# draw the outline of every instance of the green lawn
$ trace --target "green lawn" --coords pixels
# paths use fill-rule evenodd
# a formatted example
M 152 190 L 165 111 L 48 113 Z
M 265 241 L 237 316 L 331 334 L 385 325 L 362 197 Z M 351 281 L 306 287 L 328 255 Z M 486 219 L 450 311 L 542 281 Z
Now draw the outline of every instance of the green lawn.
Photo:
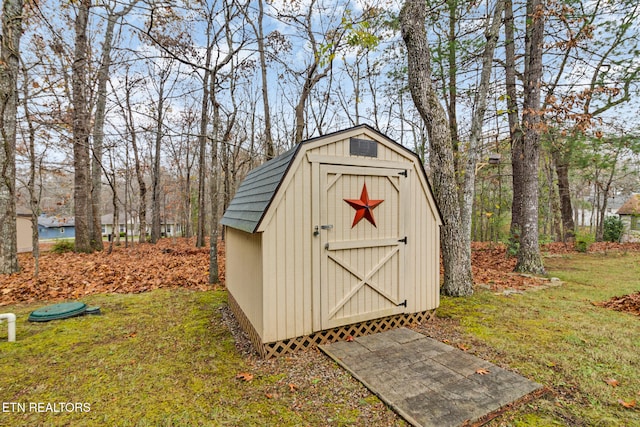
M 546 259 L 549 275 L 558 277 L 567 283 L 562 286 L 518 295 L 504 296 L 485 291 L 477 293 L 469 298 L 444 298 L 437 316 L 455 319 L 464 338 L 473 344 L 472 350 L 492 361 L 515 370 L 552 389 L 547 396 L 522 406 L 496 421 L 493 425 L 534 426 L 558 425 L 581 426 L 640 426 L 640 317 L 597 307 L 591 303 L 607 300 L 612 297 L 640 291 L 640 253 L 621 254 L 611 253 L 573 255 Z M 636 403 L 634 408 L 625 408 L 621 402 Z
M 136 295 L 95 295 L 81 300 L 89 305 L 100 305 L 103 314 L 43 323 L 31 323 L 26 320 L 29 313 L 45 304 L 5 306 L 0 311 L 18 314 L 17 343 L 7 343 L 6 323 L 0 326 L 0 425 L 14 426 L 194 426 L 405 425 L 394 414 L 351 377 L 321 354 L 311 352 L 266 362 L 241 355 L 222 317 L 221 308 L 226 306 L 225 291 L 160 290 Z M 508 411 L 491 425 L 530 426 L 558 425 L 581 426 L 640 426 L 640 404 L 626 409 L 620 402 L 640 401 L 640 318 L 598 307 L 591 303 L 640 290 L 640 253 L 598 255 L 572 255 L 545 259 L 550 274 L 566 282 L 561 286 L 507 297 L 483 290 L 468 298 L 443 298 L 437 317 L 451 320 L 459 339 L 471 347 L 470 351 L 549 387 L 550 394 Z M 251 382 L 236 378 L 239 373 L 250 373 Z M 616 388 L 605 381 L 616 380 Z
M 360 420 L 365 414 L 375 413 L 374 419 L 396 418 L 381 402 L 327 358 L 317 353 L 268 362 L 258 361 L 240 355 L 231 334 L 222 321 L 220 307 L 226 305 L 226 293 L 222 291 L 201 292 L 172 290 L 161 290 L 137 295 L 97 295 L 81 300 L 89 305 L 99 305 L 104 315 L 80 317 L 43 323 L 27 322 L 28 314 L 43 304 L 1 307 L 2 312 L 13 312 L 18 316 L 17 343 L 7 343 L 6 323 L 0 332 L 0 417 L 0 426 L 201 426 L 332 425 L 366 424 Z M 244 371 L 254 376 L 250 382 L 235 377 Z

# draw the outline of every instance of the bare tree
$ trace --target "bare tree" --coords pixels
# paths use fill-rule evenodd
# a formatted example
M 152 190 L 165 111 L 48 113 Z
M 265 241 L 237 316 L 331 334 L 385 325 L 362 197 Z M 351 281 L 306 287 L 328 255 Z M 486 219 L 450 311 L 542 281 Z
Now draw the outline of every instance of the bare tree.
M 90 115 L 88 102 L 89 98 L 88 71 L 88 43 L 87 30 L 91 0 L 82 0 L 77 3 L 76 10 L 76 16 L 74 24 L 75 32 L 74 58 L 72 68 L 73 141 L 74 165 L 74 203 L 75 225 L 75 250 L 79 252 L 91 252 L 93 248 L 91 240 L 91 232 L 90 227 L 91 209 L 90 152 L 89 138 L 90 130 Z
M 301 69 L 294 67 L 281 60 L 292 76 L 301 82 L 301 87 L 294 106 L 295 125 L 294 130 L 293 143 L 298 144 L 304 139 L 306 126 L 305 113 L 309 100 L 316 85 L 332 72 L 333 64 L 337 53 L 342 46 L 342 41 L 346 30 L 342 23 L 343 16 L 337 17 L 335 5 L 324 4 L 321 0 L 312 0 L 305 4 L 294 2 L 288 7 L 278 12 L 278 18 L 296 29 L 302 41 L 310 51 Z M 318 27 L 317 21 L 323 21 Z
M 43 188 L 42 181 L 43 160 L 45 156 L 47 145 L 41 155 L 36 154 L 36 128 L 30 106 L 32 95 L 29 88 L 33 87 L 33 83 L 29 77 L 28 69 L 23 66 L 22 69 L 23 76 L 22 93 L 22 107 L 24 111 L 24 121 L 26 125 L 26 131 L 23 140 L 25 140 L 25 147 L 29 161 L 29 177 L 26 186 L 29 196 L 29 204 L 32 224 L 36 225 L 40 209 L 40 202 Z M 38 226 L 32 226 L 32 255 L 34 259 L 34 278 L 37 278 L 39 274 L 39 262 L 40 258 L 39 243 L 39 233 Z
M 130 140 L 134 158 L 134 166 L 136 178 L 138 185 L 138 208 L 139 242 L 142 243 L 146 242 L 147 234 L 147 222 L 146 218 L 147 208 L 147 188 L 144 171 L 147 166 L 142 162 L 134 113 L 134 106 L 132 102 L 132 93 L 144 79 L 130 80 L 128 68 L 124 78 L 124 102 L 118 98 L 117 91 L 114 91 L 114 96 L 120 108 L 127 132 L 128 137 Z
M 471 260 L 471 231 L 473 202 L 475 193 L 476 167 L 478 162 L 482 140 L 482 129 L 487 108 L 487 103 L 489 92 L 489 86 L 493 60 L 502 20 L 502 16 L 504 9 L 504 0 L 497 0 L 491 21 L 487 20 L 487 26 L 485 32 L 486 42 L 482 57 L 481 75 L 474 99 L 474 109 L 472 117 L 471 130 L 463 173 L 463 183 L 461 191 L 461 217 L 465 247 L 468 252 L 466 256 Z M 451 129 L 457 128 L 457 125 L 451 125 Z M 454 149 L 457 144 L 454 141 Z
M 103 167 L 102 162 L 104 138 L 104 126 L 106 114 L 107 88 L 107 83 L 110 76 L 111 56 L 115 28 L 117 21 L 130 12 L 138 1 L 134 0 L 118 12 L 114 11 L 114 5 L 105 5 L 108 10 L 107 21 L 102 48 L 101 60 L 97 75 L 97 97 L 94 117 L 93 138 L 93 150 L 91 174 L 91 197 L 92 211 L 90 232 L 92 248 L 96 250 L 102 250 L 103 246 L 101 234 L 101 221 L 102 183 Z
M 167 87 L 174 63 L 171 58 L 164 54 L 160 58 L 165 63 L 160 65 L 157 77 L 157 87 L 158 99 L 155 108 L 156 112 L 155 121 L 155 128 L 153 148 L 152 181 L 152 201 L 151 205 L 152 211 L 151 242 L 155 243 L 161 238 L 161 206 L 160 183 L 161 147 L 165 132 L 165 125 L 164 121 L 167 106 L 165 104 L 166 98 L 173 88 Z M 177 79 L 173 81 L 175 85 Z
M 265 14 L 264 11 L 264 0 L 258 0 L 258 15 L 255 21 L 247 14 L 247 18 L 255 33 L 260 65 L 261 88 L 263 105 L 264 123 L 264 142 L 266 159 L 268 160 L 275 157 L 275 149 L 272 134 L 271 116 L 270 112 L 267 73 L 268 71 L 266 58 L 267 56 L 263 23 Z

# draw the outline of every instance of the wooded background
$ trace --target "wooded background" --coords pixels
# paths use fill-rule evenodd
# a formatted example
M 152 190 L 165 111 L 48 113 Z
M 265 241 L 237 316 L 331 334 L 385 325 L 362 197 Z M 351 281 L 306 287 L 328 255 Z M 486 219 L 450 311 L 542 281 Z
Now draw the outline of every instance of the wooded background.
M 576 233 L 590 233 L 602 240 L 604 220 L 613 201 L 621 203 L 633 192 L 639 192 L 640 145 L 638 119 L 640 5 L 634 0 L 567 0 L 407 1 L 404 7 L 417 7 L 420 13 L 402 17 L 400 3 L 379 0 L 349 1 L 307 0 L 279 1 L 249 0 L 183 1 L 37 1 L 3 0 L 2 83 L 4 151 L 0 155 L 5 186 L 0 187 L 0 228 L 9 222 L 13 201 L 19 211 L 75 218 L 77 251 L 103 250 L 100 216 L 113 213 L 124 224 L 135 224 L 135 241 L 158 241 L 163 223 L 179 224 L 184 237 L 195 235 L 200 247 L 209 235 L 214 255 L 220 216 L 247 171 L 307 138 L 365 122 L 418 153 L 435 185 L 449 183 L 436 192 L 456 203 L 448 217 L 457 217 L 465 248 L 471 240 L 508 241 L 516 252 L 539 241 L 572 240 Z M 434 147 L 431 119 L 415 106 L 417 85 L 411 85 L 411 58 L 425 65 L 425 55 L 413 57 L 406 34 L 411 16 L 424 28 L 429 72 L 421 78 L 441 106 L 448 133 L 443 152 Z M 534 225 L 515 221 L 523 208 L 533 206 Z M 443 154 L 451 157 L 450 181 L 442 180 Z M 11 116 L 15 121 L 15 135 L 11 137 Z M 0 256 L 11 252 L 10 248 L 0 248 Z M 523 270 L 541 270 L 531 264 Z

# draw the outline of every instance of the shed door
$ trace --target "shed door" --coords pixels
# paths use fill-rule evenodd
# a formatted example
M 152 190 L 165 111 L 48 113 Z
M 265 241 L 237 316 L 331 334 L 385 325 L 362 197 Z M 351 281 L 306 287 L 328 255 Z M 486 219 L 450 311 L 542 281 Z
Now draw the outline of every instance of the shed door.
M 408 170 L 332 165 L 320 165 L 319 214 L 320 226 L 318 231 L 321 245 L 320 280 L 320 320 L 322 329 L 330 328 L 373 319 L 404 312 L 406 308 L 404 291 L 405 251 L 406 241 L 405 226 L 407 211 L 405 207 L 409 185 Z

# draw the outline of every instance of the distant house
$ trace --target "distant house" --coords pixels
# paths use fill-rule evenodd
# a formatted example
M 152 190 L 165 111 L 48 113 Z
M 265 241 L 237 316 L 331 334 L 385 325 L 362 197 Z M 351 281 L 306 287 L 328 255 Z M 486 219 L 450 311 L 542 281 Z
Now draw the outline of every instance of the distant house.
M 182 224 L 168 219 L 162 219 L 161 226 L 161 237 L 176 237 L 182 235 Z
M 38 217 L 38 226 L 39 238 L 42 240 L 50 239 L 71 238 L 75 238 L 75 218 L 71 217 L 49 217 L 44 215 L 44 214 Z
M 31 214 L 27 213 L 18 213 L 16 218 L 17 232 L 17 248 L 18 252 L 29 252 L 33 250 L 32 241 L 32 225 Z
M 114 224 L 114 214 L 106 214 L 101 217 L 101 221 L 102 235 L 107 236 L 117 233 L 123 233 L 128 232 L 129 236 L 137 235 L 138 225 L 134 218 L 130 216 L 127 218 L 127 222 L 124 221 L 124 214 L 120 214 L 118 220 L 118 224 Z
M 624 242 L 640 242 L 640 194 L 634 194 L 618 209 L 617 213 L 619 217 L 624 224 L 624 232 L 621 241 Z
M 124 222 L 124 215 L 120 214 L 117 225 L 114 225 L 113 213 L 101 216 L 102 236 L 108 236 L 115 232 L 122 233 L 126 230 L 130 236 L 137 235 L 139 234 L 139 224 L 137 220 L 137 217 L 129 216 L 127 221 L 128 225 Z M 181 235 L 182 231 L 182 224 L 169 220 L 161 219 L 161 237 L 172 237 Z M 147 225 L 146 229 L 147 233 L 151 233 L 151 220 L 150 217 L 147 221 Z

